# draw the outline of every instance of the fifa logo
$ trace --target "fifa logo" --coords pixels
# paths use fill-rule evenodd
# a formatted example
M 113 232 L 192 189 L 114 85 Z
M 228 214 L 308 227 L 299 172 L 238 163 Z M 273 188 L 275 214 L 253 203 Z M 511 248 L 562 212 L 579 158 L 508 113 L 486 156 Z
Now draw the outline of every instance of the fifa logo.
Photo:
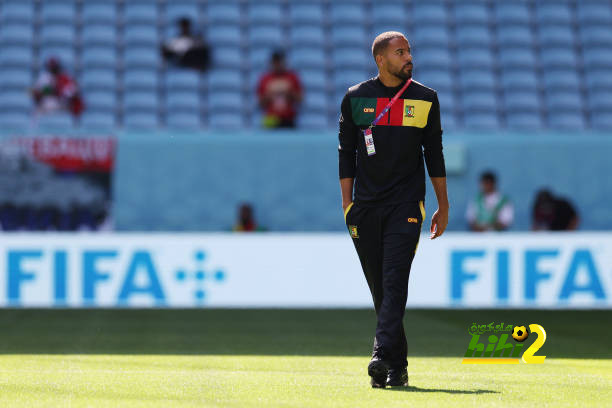
M 528 327 L 524 326 L 516 326 L 508 325 L 504 327 L 503 323 L 496 326 L 492 323 L 488 325 L 472 325 L 469 332 L 472 336 L 463 360 L 461 364 L 519 364 L 519 356 L 524 363 L 535 364 L 539 364 L 543 363 L 546 356 L 535 356 L 535 354 L 544 344 L 546 340 L 546 333 L 543 327 L 537 324 L 530 324 Z M 524 342 L 531 334 L 536 336 L 535 341 L 523 352 Z M 499 335 L 495 334 L 490 334 L 486 339 L 489 343 L 481 342 L 481 335 L 486 332 L 493 333 L 502 332 L 506 332 Z M 512 341 L 508 342 L 510 335 L 515 342 Z

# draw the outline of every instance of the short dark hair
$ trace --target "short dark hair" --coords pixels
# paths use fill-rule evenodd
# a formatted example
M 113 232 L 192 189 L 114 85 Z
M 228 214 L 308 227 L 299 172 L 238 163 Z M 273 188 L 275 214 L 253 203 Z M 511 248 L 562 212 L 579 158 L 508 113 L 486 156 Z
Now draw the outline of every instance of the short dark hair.
M 495 184 L 497 180 L 497 178 L 494 172 L 490 171 L 486 171 L 482 173 L 480 178 L 482 182 L 483 181 L 491 182 L 491 183 Z
M 392 39 L 401 37 L 404 38 L 406 37 L 401 32 L 395 31 L 388 31 L 380 34 L 375 38 L 372 44 L 372 54 L 375 60 L 377 55 L 381 54 L 385 50 L 389 43 Z

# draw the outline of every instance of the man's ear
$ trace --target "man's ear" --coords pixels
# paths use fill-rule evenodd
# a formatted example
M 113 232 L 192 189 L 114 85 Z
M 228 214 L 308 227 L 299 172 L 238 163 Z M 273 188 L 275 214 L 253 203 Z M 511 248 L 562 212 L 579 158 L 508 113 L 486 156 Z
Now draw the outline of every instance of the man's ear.
M 379 54 L 375 56 L 375 59 L 376 65 L 380 67 L 382 65 L 383 59 L 382 55 L 380 54 Z

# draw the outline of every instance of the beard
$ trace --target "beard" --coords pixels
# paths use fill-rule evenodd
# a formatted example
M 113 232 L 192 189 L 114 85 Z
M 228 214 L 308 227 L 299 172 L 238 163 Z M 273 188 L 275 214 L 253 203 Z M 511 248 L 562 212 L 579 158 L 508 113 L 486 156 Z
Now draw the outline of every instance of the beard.
M 412 76 L 412 68 L 405 70 L 406 66 L 404 66 L 399 70 L 395 72 L 392 72 L 393 75 L 402 80 L 407 80 L 411 78 Z

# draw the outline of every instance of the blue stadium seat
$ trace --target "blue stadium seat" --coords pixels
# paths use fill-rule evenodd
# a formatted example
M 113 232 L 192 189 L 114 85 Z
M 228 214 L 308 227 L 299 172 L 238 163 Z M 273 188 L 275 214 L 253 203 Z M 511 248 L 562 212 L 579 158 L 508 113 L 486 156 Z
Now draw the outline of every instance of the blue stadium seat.
M 31 96 L 29 94 L 25 89 L 11 91 L 5 90 L 0 93 L 0 110 L 28 110 L 31 108 L 32 104 Z
M 248 16 L 250 24 L 275 24 L 273 25 L 281 24 L 284 18 L 280 3 L 271 3 L 258 2 L 254 3 L 248 3 Z
M 117 41 L 117 32 L 115 27 L 111 25 L 105 24 L 88 24 L 83 26 L 82 33 L 82 37 L 83 44 L 87 46 L 100 45 L 104 45 L 113 46 Z
M 490 50 L 485 48 L 472 48 L 474 47 L 462 49 L 457 55 L 457 60 L 459 61 L 459 65 L 463 68 L 485 68 L 492 69 L 494 66 L 494 60 L 492 54 Z
M 533 68 L 529 68 L 525 69 L 510 69 L 502 71 L 500 78 L 500 85 L 505 90 L 537 90 L 539 86 L 539 82 Z
M 74 47 L 70 46 L 49 46 L 44 48 L 40 51 L 39 58 L 39 66 L 43 66 L 49 58 L 53 57 L 58 59 L 61 63 L 64 68 L 70 71 L 74 70 L 75 60 L 75 52 Z
M 242 129 L 245 125 L 245 120 L 243 115 L 239 113 L 235 112 L 222 112 L 210 116 L 209 124 L 211 128 L 232 129 Z
M 500 47 L 512 46 L 513 47 L 531 47 L 534 43 L 533 36 L 531 30 L 528 26 L 502 26 L 498 28 L 497 35 L 497 42 Z
M 535 130 L 536 129 L 542 128 L 544 124 L 542 116 L 537 112 L 532 111 L 528 112 L 524 111 L 522 112 L 509 112 L 506 116 L 506 127 L 513 129 Z
M 539 23 L 552 23 L 566 25 L 571 25 L 573 21 L 572 13 L 570 9 L 569 4 L 565 3 L 549 2 L 543 2 L 536 5 L 536 17 Z
M 117 64 L 117 56 L 114 47 L 87 47 L 82 50 L 81 62 L 84 68 L 116 68 Z
M 407 16 L 408 14 L 403 2 L 394 2 L 376 3 L 372 8 L 372 14 L 371 16 L 374 23 L 386 23 L 395 24 L 399 26 L 404 26 L 407 24 L 408 20 Z
M 533 89 L 518 90 L 508 89 L 504 93 L 503 99 L 504 103 L 504 108 L 507 115 L 513 114 L 521 114 L 529 112 L 535 113 L 539 113 L 542 107 L 542 104 L 537 90 Z
M 167 25 L 175 24 L 181 18 L 189 18 L 195 26 L 200 19 L 199 16 L 199 3 L 196 1 L 172 1 L 170 2 L 166 2 L 165 21 Z
M 45 130 L 60 130 L 69 129 L 74 126 L 74 122 L 73 118 L 70 114 L 62 112 L 56 112 L 56 113 L 41 115 L 38 120 L 38 128 Z
M 233 45 L 238 46 L 242 46 L 243 40 L 241 32 L 240 27 L 236 25 L 212 26 L 209 25 L 207 29 L 206 39 L 212 44 L 215 44 L 219 46 Z
M 581 130 L 585 128 L 585 122 L 584 117 L 580 111 L 576 112 L 565 112 L 557 113 L 559 112 L 550 113 L 547 121 L 548 127 L 555 129 L 564 130 Z
M 308 92 L 313 91 L 323 91 L 327 89 L 328 85 L 328 78 L 326 73 L 324 70 L 310 69 L 300 70 L 298 74 L 303 86 Z
M 116 124 L 115 121 L 115 117 L 114 113 L 108 112 L 91 112 L 89 107 L 84 113 L 80 121 L 81 127 L 86 128 L 92 129 L 109 130 L 114 128 Z
M 498 102 L 494 92 L 490 91 L 479 91 L 475 92 L 465 92 L 462 96 L 461 108 L 466 112 L 496 112 L 498 108 Z
M 353 45 L 358 46 L 368 43 L 368 39 L 365 32 L 364 28 L 361 26 L 333 26 L 331 33 L 331 39 L 334 46 L 349 46 Z
M 412 53 L 419 68 L 424 71 L 428 69 L 436 68 L 439 69 L 448 69 L 452 63 L 449 51 L 445 48 L 436 47 L 434 48 L 430 48 L 414 50 Z
M 349 25 L 361 25 L 365 23 L 366 19 L 366 14 L 362 2 L 347 2 L 335 1 L 331 3 L 330 10 L 330 19 L 332 26 L 340 25 L 344 24 Z
M 0 72 L 0 88 L 4 91 L 11 88 L 20 89 L 25 89 L 33 85 L 31 70 L 15 69 L 2 69 Z
M 323 27 L 320 25 L 309 25 L 307 26 L 294 26 L 291 28 L 290 35 L 291 47 L 299 46 L 323 46 L 326 42 L 326 38 L 323 31 Z
M 295 49 L 292 49 L 289 54 L 288 59 L 290 66 L 304 68 L 325 68 L 327 64 L 327 58 L 321 48 L 299 48 Z
M 308 112 L 306 113 L 300 113 L 297 118 L 296 123 L 297 127 L 303 129 L 319 129 L 328 128 L 328 122 L 327 117 L 324 113 Z
M 501 48 L 499 55 L 499 62 L 502 67 L 517 68 L 530 68 L 536 66 L 536 58 L 535 54 L 531 48 Z
M 412 20 L 421 24 L 425 24 L 429 23 L 434 24 L 439 24 L 443 25 L 447 24 L 448 14 L 445 6 L 443 3 L 431 2 L 432 3 L 415 2 L 413 6 L 412 15 Z
M 168 91 L 166 98 L 166 106 L 169 111 L 198 111 L 199 107 L 199 96 L 196 90 L 192 91 L 185 90 L 181 91 Z
M 442 26 L 432 25 L 424 25 L 422 26 L 417 26 L 413 32 L 412 37 L 414 40 L 413 48 L 429 46 L 440 46 L 447 47 L 450 42 L 451 42 L 447 27 L 443 25 Z
M 470 26 L 463 26 L 457 27 L 455 38 L 457 43 L 459 47 L 470 46 L 480 46 L 489 47 L 492 42 L 491 33 L 487 26 L 480 26 L 472 25 Z
M 302 110 L 309 112 L 318 112 L 327 113 L 328 109 L 328 103 L 329 99 L 325 92 L 308 91 L 310 92 L 305 92 L 304 99 L 302 106 Z M 344 88 L 345 93 L 348 88 Z
M 199 75 L 194 71 L 185 70 L 181 69 L 170 69 L 165 74 L 165 80 L 166 88 L 173 89 L 197 89 L 199 84 Z
M 495 8 L 495 21 L 501 25 L 529 25 L 531 20 L 531 13 L 526 2 L 494 2 Z
M 125 3 L 123 17 L 123 21 L 126 27 L 130 26 L 132 24 L 139 23 L 155 25 L 158 21 L 158 8 L 156 2 L 144 1 L 132 1 L 134 0 Z
M 452 90 L 454 85 L 454 81 L 452 76 L 449 70 L 441 69 L 429 69 L 422 72 L 420 70 L 415 74 L 414 79 L 419 82 L 423 83 L 425 86 L 430 87 L 434 89 L 439 92 L 446 90 Z
M 584 49 L 583 54 L 584 64 L 587 69 L 602 68 L 612 69 L 612 55 L 609 48 L 605 47 L 597 48 Z
M 369 52 L 362 48 L 337 48 L 332 55 L 332 60 L 335 67 L 342 68 L 365 68 L 373 63 L 371 55 Z
M 558 48 L 550 48 L 542 50 L 540 57 L 540 61 L 542 65 L 545 69 L 563 68 L 567 68 L 576 67 L 578 59 L 573 49 L 565 47 L 560 47 Z
M 208 106 L 211 112 L 211 113 L 229 111 L 242 112 L 245 103 L 240 92 L 231 92 L 224 91 L 220 92 L 208 92 Z
M 65 1 L 61 0 L 57 1 L 51 0 L 53 1 L 47 1 L 41 2 L 41 18 L 44 23 L 54 22 L 71 24 L 75 21 L 76 15 L 75 5 L 73 1 Z
M 487 69 L 475 69 L 471 70 L 462 70 L 459 76 L 459 84 L 462 89 L 471 91 L 476 90 L 494 91 L 497 83 L 496 79 L 492 71 Z
M 146 112 L 126 112 L 124 119 L 124 126 L 129 129 L 156 129 L 159 125 L 158 115 L 156 113 Z
M 542 73 L 542 77 L 545 88 L 551 90 L 561 89 L 579 91 L 581 83 L 577 71 L 572 69 L 561 69 L 559 70 L 547 70 Z
M 239 2 L 229 1 L 225 1 L 221 3 L 209 3 L 207 11 L 207 20 L 210 26 L 213 26 L 220 23 L 230 23 L 239 24 L 241 21 L 241 11 Z
M 208 77 L 208 88 L 211 90 L 239 90 L 243 88 L 243 76 L 239 70 L 233 70 L 225 69 L 223 70 L 213 70 L 209 72 Z
M 595 46 L 612 46 L 612 26 L 589 26 L 581 28 L 579 35 L 584 46 L 588 47 Z
M 575 42 L 575 36 L 571 26 L 561 26 L 553 25 L 555 26 L 541 25 L 539 28 L 539 43 L 541 47 L 545 48 L 553 46 L 573 46 Z
M 475 129 L 496 129 L 500 127 L 500 123 L 499 118 L 497 114 L 493 112 L 488 112 L 484 113 L 469 113 L 464 116 L 464 123 L 465 127 Z
M 124 32 L 123 39 L 125 44 L 129 46 L 138 45 L 158 46 L 159 42 L 157 29 L 155 26 L 147 25 L 130 25 L 125 27 Z
M 414 40 L 414 38 L 408 30 L 408 28 L 405 24 L 395 23 L 390 21 L 385 21 L 375 22 L 371 27 L 369 34 L 369 44 L 380 34 L 384 32 L 391 31 L 397 31 L 405 33 L 408 37 L 408 39 L 413 47 L 418 45 Z
M 69 45 L 73 45 L 75 41 L 75 31 L 73 25 L 61 25 L 55 24 L 53 25 L 46 25 L 41 28 L 40 35 L 40 41 L 46 45 L 50 44 Z
M 93 68 L 91 69 L 87 69 L 83 71 L 79 84 L 82 88 L 87 89 L 114 89 L 116 85 L 117 81 L 117 75 L 114 69 L 97 69 Z
M 82 25 L 85 27 L 90 24 L 96 24 L 105 23 L 113 26 L 117 20 L 117 12 L 116 7 L 117 3 L 113 1 L 96 1 L 88 0 L 83 3 L 83 7 L 81 15 L 84 24 Z
M 582 26 L 588 26 L 600 24 L 603 25 L 612 25 L 612 9 L 609 2 L 593 2 L 579 1 L 577 4 L 577 19 Z
M 2 22 L 12 22 L 16 23 L 19 22 L 30 23 L 34 18 L 34 8 L 33 1 L 14 0 L 12 1 L 7 1 L 3 2 L 1 9 Z
M 457 118 L 455 114 L 451 112 L 442 112 L 441 115 L 441 123 L 442 129 L 446 131 L 447 130 L 451 129 L 451 130 L 459 127 Z
M 199 112 L 182 112 L 178 111 L 176 112 L 169 112 L 166 119 L 166 123 L 167 127 L 171 128 L 182 129 L 198 129 L 201 125 Z
M 588 89 L 612 89 L 612 76 L 608 70 L 602 69 L 595 69 L 593 70 L 587 70 L 585 73 L 585 82 Z
M 117 97 L 115 91 L 108 89 L 92 91 L 86 91 L 83 96 L 87 107 L 86 111 L 92 110 L 111 112 L 115 110 L 117 106 Z
M 598 113 L 596 112 L 591 115 L 591 126 L 596 129 L 608 130 L 612 129 L 612 112 L 602 112 Z
M 135 111 L 153 111 L 158 109 L 158 103 L 159 99 L 158 95 L 156 91 L 135 91 L 131 92 L 124 93 L 123 102 L 123 107 L 126 112 Z
M 238 47 L 222 47 L 213 49 L 213 54 L 212 59 L 214 67 L 229 67 L 233 68 L 244 64 L 244 56 L 242 50 Z
M 304 23 L 316 25 L 317 24 L 321 24 L 325 21 L 321 3 L 312 2 L 314 3 L 299 3 L 289 2 L 289 18 L 291 22 L 291 25 L 298 23 Z
M 580 112 L 584 106 L 580 93 L 576 91 L 564 90 L 552 90 L 546 93 L 546 106 L 549 112 L 549 113 L 556 112 Z
M 589 93 L 588 100 L 588 105 L 589 109 L 593 112 L 599 112 L 604 111 L 612 114 L 612 90 L 593 90 Z
M 144 89 L 154 91 L 156 91 L 158 86 L 158 76 L 156 70 L 148 69 L 138 69 L 136 70 L 129 70 L 125 72 L 123 76 L 123 86 L 128 92 L 132 90 L 139 89 Z
M 25 69 L 30 69 L 33 60 L 32 55 L 32 50 L 30 47 L 14 46 L 2 46 L 0 49 L 0 63 L 3 67 L 10 66 L 15 67 L 19 66 Z
M 262 76 L 266 71 L 262 68 L 256 69 L 251 69 L 249 73 L 247 75 L 247 90 L 250 92 L 255 92 L 259 84 L 259 82 Z
M 370 78 L 366 71 L 362 70 L 350 69 L 338 69 L 333 76 L 333 80 L 334 88 L 338 91 L 344 90 L 346 92 L 349 87 L 361 82 L 365 81 Z
M 12 129 L 22 129 L 30 126 L 31 120 L 29 112 L 23 111 L 17 111 L 15 112 L 4 112 L 0 113 L 0 125 L 3 129 L 7 130 Z
M 123 60 L 125 68 L 148 67 L 155 68 L 160 64 L 160 54 L 157 47 L 132 47 L 130 48 L 125 48 L 124 53 Z
M 282 30 L 280 26 L 252 26 L 249 32 L 248 38 L 251 45 L 279 46 L 283 44 L 285 37 Z
M 21 44 L 29 47 L 33 41 L 33 32 L 32 27 L 28 24 L 21 23 L 19 24 L 7 24 L 3 25 L 0 29 L 0 41 L 3 46 L 8 45 L 17 45 Z
M 454 12 L 455 22 L 458 26 L 468 24 L 479 24 L 484 26 L 488 25 L 491 19 L 486 3 L 461 3 L 457 2 L 455 5 Z

